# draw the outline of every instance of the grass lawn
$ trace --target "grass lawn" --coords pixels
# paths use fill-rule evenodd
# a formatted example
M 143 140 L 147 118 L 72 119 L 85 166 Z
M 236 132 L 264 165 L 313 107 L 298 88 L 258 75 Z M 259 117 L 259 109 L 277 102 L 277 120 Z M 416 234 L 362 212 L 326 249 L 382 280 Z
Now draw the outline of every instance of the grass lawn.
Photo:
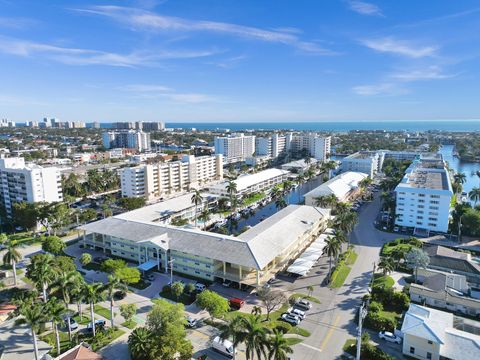
M 193 303 L 195 301 L 195 297 L 187 295 L 184 292 L 178 299 L 169 291 L 163 291 L 159 293 L 160 296 L 166 299 L 181 303 L 185 305 L 189 305 Z
M 134 329 L 135 328 L 137 324 L 134 320 L 129 320 L 131 321 L 127 321 L 121 324 L 123 326 L 130 329 Z
M 90 321 L 90 315 L 88 310 L 88 314 L 84 311 L 83 310 L 82 318 L 81 320 L 79 315 L 74 316 L 73 319 L 79 324 L 83 325 L 87 325 Z
M 127 286 L 134 288 L 138 290 L 142 290 L 145 289 L 151 285 L 151 283 L 142 279 L 140 281 L 136 283 L 132 283 Z
M 394 284 L 395 282 L 393 278 L 387 275 L 386 276 L 380 273 L 376 273 L 374 276 L 373 287 L 382 287 L 386 289 L 391 288 Z
M 287 337 L 286 340 L 287 340 L 287 344 L 290 346 L 292 346 L 302 342 L 303 340 L 299 338 L 291 337 Z
M 290 330 L 289 333 L 294 334 L 296 334 L 304 337 L 308 337 L 312 334 L 307 330 L 298 326 L 293 326 L 291 332 Z
M 344 351 L 352 355 L 355 355 L 356 344 L 356 340 L 354 339 L 348 339 L 343 346 L 343 351 Z
M 295 293 L 291 295 L 290 298 L 291 299 L 303 298 L 311 302 L 313 302 L 319 304 L 321 303 L 319 299 L 315 297 L 306 295 L 301 293 Z
M 382 310 L 381 312 L 380 310 L 380 315 L 383 317 L 389 318 L 398 322 L 401 318 L 401 314 L 391 311 Z
M 358 255 L 353 249 L 349 249 L 348 252 L 348 254 L 346 258 L 345 262 L 347 265 L 351 265 L 354 264 L 358 256 Z
M 54 356 L 58 356 L 60 354 L 57 354 L 56 349 L 56 339 L 55 334 L 52 332 L 48 334 L 40 337 L 41 340 L 47 343 L 53 347 L 50 353 L 50 354 Z M 64 352 L 73 346 L 75 344 L 71 344 L 69 340 L 68 334 L 69 333 L 60 331 L 59 333 L 60 341 L 60 350 L 62 354 Z
M 99 315 L 107 319 L 110 319 L 110 310 L 104 307 L 99 305 L 95 305 L 94 308 L 94 312 Z
M 86 342 L 91 345 L 93 351 L 96 351 L 104 347 L 125 333 L 125 331 L 118 329 L 109 329 L 102 332 L 98 332 L 95 338 L 90 334 L 86 334 L 82 336 L 80 340 Z
M 243 205 L 246 206 L 250 205 L 266 197 L 267 196 L 263 193 L 256 193 L 244 199 Z
M 351 269 L 350 267 L 342 263 L 337 266 L 337 267 L 333 272 L 331 281 L 329 285 L 329 287 L 334 288 L 338 288 L 342 286 L 344 284 L 345 280 L 349 273 Z

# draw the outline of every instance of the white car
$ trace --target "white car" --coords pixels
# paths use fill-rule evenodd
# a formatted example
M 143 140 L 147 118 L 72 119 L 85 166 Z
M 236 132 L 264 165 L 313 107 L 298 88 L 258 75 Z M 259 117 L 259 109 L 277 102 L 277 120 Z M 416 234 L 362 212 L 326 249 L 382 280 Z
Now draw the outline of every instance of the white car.
M 287 310 L 287 313 L 298 316 L 302 321 L 305 317 L 306 316 L 305 311 L 303 311 L 297 308 L 291 307 Z
M 304 299 L 299 299 L 295 302 L 294 307 L 295 307 L 300 309 L 306 311 L 310 310 L 312 306 L 310 302 Z
M 186 318 L 187 326 L 191 328 L 195 328 L 196 327 L 198 322 L 197 319 L 195 319 L 191 317 L 188 317 Z
M 284 313 L 281 317 L 281 319 L 293 325 L 298 325 L 301 321 L 301 319 L 297 316 L 290 313 Z
M 402 340 L 401 338 L 397 336 L 390 332 L 384 331 L 378 333 L 379 338 L 389 342 L 400 344 Z

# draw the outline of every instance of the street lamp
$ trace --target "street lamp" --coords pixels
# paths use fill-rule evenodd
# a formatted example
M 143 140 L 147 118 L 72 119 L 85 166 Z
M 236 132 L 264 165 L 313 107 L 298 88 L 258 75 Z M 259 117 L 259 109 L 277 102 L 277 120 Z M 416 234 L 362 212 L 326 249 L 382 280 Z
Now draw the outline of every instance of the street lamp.
M 170 286 L 173 285 L 173 263 L 175 260 L 176 259 L 172 258 L 168 261 L 168 263 L 170 266 Z

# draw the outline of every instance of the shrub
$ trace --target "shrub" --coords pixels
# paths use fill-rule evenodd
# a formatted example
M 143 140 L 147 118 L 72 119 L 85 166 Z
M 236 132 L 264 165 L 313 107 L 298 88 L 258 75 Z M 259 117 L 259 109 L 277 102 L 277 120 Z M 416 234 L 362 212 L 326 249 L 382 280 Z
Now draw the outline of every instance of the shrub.
M 280 331 L 285 334 L 291 331 L 292 327 L 290 324 L 283 321 L 277 320 L 273 321 L 270 321 L 268 325 L 269 328 L 273 330 L 275 329 Z
M 171 292 L 171 288 L 170 285 L 165 285 L 164 287 L 163 285 L 162 292 L 165 293 L 169 293 Z
M 381 303 L 374 301 L 370 303 L 369 307 L 369 311 L 378 313 L 379 312 L 383 310 L 383 305 Z
M 368 312 L 368 313 L 365 319 L 365 326 L 371 329 L 378 331 L 389 331 L 393 332 L 397 325 L 395 320 L 384 316 L 378 312 Z
M 408 295 L 404 292 L 394 291 L 391 297 L 390 305 L 395 311 L 400 312 L 405 310 L 409 307 L 410 303 L 410 299 Z

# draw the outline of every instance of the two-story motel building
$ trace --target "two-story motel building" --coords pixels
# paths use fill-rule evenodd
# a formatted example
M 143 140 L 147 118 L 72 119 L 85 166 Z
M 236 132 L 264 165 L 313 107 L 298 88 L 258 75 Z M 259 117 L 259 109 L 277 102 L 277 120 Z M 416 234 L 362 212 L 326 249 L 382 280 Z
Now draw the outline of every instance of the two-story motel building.
M 131 219 L 112 217 L 79 227 L 83 232 L 83 242 L 86 247 L 91 247 L 137 263 L 145 270 L 154 269 L 166 272 L 173 266 L 173 272 L 195 277 L 210 282 L 227 279 L 242 285 L 255 286 L 262 285 L 277 272 L 286 268 L 290 262 L 301 254 L 322 232 L 326 228 L 330 214 L 329 210 L 310 206 L 290 205 L 237 237 L 193 229 L 183 228 L 152 222 L 146 222 L 139 219 Z

